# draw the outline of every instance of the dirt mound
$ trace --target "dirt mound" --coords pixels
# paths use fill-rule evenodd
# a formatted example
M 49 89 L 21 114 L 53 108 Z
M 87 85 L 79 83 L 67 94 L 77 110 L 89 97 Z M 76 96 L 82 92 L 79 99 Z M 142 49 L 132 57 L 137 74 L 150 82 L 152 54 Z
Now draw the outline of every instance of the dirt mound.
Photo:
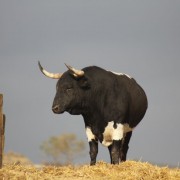
M 64 166 L 60 167 L 50 166 L 46 166 L 39 169 L 32 166 L 12 165 L 5 165 L 0 171 L 0 179 L 6 179 L 4 180 L 15 179 L 35 179 L 42 180 L 46 179 L 61 180 L 59 179 L 68 180 L 72 179 L 75 180 L 86 179 L 101 180 L 110 179 L 114 180 L 118 179 L 129 180 L 141 179 L 146 180 L 170 180 L 168 179 L 175 180 L 180 180 L 180 169 L 176 168 L 175 169 L 171 169 L 167 167 L 161 167 L 155 166 L 149 163 L 131 161 L 127 161 L 118 165 L 113 165 L 102 162 L 98 162 L 95 166 L 84 165 L 80 166 Z
M 28 158 L 21 154 L 13 152 L 8 152 L 4 154 L 3 159 L 3 164 L 7 164 L 6 165 L 10 164 L 14 164 L 19 165 L 17 164 L 21 165 L 19 164 L 24 165 L 32 165 L 32 163 Z

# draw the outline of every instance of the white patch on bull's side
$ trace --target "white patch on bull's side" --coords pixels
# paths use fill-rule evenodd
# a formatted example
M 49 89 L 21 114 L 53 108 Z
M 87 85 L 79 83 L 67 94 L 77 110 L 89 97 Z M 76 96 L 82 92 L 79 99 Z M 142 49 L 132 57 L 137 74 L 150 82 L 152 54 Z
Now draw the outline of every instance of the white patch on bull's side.
M 111 72 L 117 75 L 122 75 L 123 76 L 124 75 L 131 79 L 133 78 L 127 74 L 123 73 L 112 72 L 111 70 Z
M 103 135 L 103 139 L 102 144 L 107 147 L 112 144 L 113 140 L 122 140 L 124 136 L 127 132 L 134 130 L 128 126 L 130 125 L 126 124 L 116 123 L 117 127 L 118 128 L 114 128 L 114 121 L 110 121 L 112 122 L 109 122 L 104 131 Z
M 92 132 L 90 127 L 86 127 L 86 133 L 88 140 L 88 142 L 92 141 L 94 139 L 95 141 L 95 136 Z

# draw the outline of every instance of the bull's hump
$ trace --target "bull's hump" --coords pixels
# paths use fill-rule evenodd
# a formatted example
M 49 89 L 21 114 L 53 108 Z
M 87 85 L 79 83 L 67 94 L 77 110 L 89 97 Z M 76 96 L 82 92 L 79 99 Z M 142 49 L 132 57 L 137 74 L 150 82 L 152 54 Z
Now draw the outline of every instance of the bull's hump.
M 129 79 L 133 79 L 132 78 L 130 75 L 123 73 L 119 73 L 111 71 L 109 72 L 113 72 L 111 73 L 121 76 L 125 76 L 129 78 Z
M 114 139 L 115 140 L 122 140 L 124 136 L 127 132 L 129 132 L 133 130 L 134 129 L 130 128 L 128 124 L 123 124 L 119 123 L 113 124 L 116 122 L 112 121 L 110 122 L 109 122 L 105 128 L 104 132 L 103 133 L 103 139 L 102 144 L 107 147 L 111 145 Z

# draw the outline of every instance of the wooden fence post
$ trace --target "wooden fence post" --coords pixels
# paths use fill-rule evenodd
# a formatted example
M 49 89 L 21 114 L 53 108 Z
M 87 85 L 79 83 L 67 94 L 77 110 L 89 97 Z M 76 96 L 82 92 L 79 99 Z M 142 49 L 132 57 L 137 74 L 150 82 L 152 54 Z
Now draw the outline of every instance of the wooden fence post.
M 3 155 L 4 147 L 4 141 L 5 137 L 4 139 L 5 127 L 5 115 L 3 113 L 3 96 L 4 95 L 0 94 L 0 168 L 2 168 Z

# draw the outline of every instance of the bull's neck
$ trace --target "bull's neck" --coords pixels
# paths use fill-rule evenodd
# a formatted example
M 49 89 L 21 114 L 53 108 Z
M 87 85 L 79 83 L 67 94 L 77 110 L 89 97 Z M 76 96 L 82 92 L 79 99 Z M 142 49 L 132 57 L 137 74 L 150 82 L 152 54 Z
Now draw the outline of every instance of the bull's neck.
M 86 96 L 87 97 L 88 97 L 85 101 L 85 107 L 86 105 L 85 111 L 86 112 L 82 113 L 83 117 L 84 117 L 85 121 L 93 123 L 95 121 L 97 124 L 97 121 L 106 121 L 105 119 L 107 111 L 108 111 L 107 108 L 108 108 L 107 105 L 108 91 L 105 86 L 103 89 L 100 84 L 98 86 L 96 83 L 96 87 L 91 89 L 91 93 Z
M 101 116 L 102 115 L 97 112 L 92 112 L 94 113 L 90 112 L 86 112 L 88 113 L 82 114 L 82 115 L 84 119 L 86 126 L 93 126 L 95 124 L 100 121 L 103 121 L 103 117 Z
M 100 105 L 96 102 L 97 103 L 92 103 L 94 104 L 88 107 L 86 112 L 81 115 L 83 116 L 86 126 L 92 126 L 96 124 L 101 121 L 101 122 L 105 121 L 105 117 L 104 117 L 105 115 L 102 110 L 104 108 L 97 105 Z

